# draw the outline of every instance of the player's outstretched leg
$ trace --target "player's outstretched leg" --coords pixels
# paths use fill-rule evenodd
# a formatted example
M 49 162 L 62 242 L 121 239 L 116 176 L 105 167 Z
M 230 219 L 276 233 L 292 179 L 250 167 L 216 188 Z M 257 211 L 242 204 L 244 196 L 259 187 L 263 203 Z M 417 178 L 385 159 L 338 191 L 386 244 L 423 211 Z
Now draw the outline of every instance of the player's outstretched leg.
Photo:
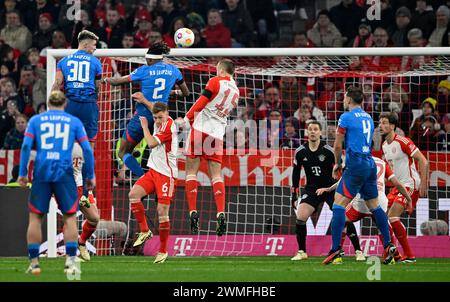
M 89 198 L 83 199 L 83 202 L 80 198 L 80 210 L 86 218 L 82 226 L 82 232 L 78 241 L 78 248 L 80 252 L 80 258 L 86 261 L 90 261 L 90 256 L 89 252 L 86 247 L 86 242 L 91 236 L 95 232 L 98 223 L 100 219 L 99 212 L 96 206 L 96 202 L 92 194 L 89 194 Z
M 170 205 L 166 204 L 158 203 L 157 209 L 159 218 L 159 222 L 160 244 L 160 248 L 158 253 L 154 261 L 155 264 L 160 264 L 165 262 L 168 257 L 168 242 L 170 231 L 169 209 Z
M 43 215 L 35 213 L 30 212 L 29 217 L 29 223 L 27 231 L 28 255 L 30 260 L 30 264 L 26 271 L 26 273 L 37 275 L 41 273 L 39 262 L 39 251 L 40 243 L 42 240 L 41 228 L 42 220 Z
M 416 259 L 414 254 L 409 244 L 407 236 L 407 232 L 405 227 L 401 221 L 400 218 L 404 210 L 402 205 L 394 202 L 392 206 L 388 211 L 389 221 L 392 227 L 392 229 L 398 241 L 401 245 L 405 254 L 403 258 L 401 258 L 399 262 L 404 263 L 415 263 Z
M 134 242 L 133 247 L 141 246 L 146 240 L 151 239 L 153 235 L 148 226 L 146 219 L 145 213 L 145 209 L 141 201 L 141 198 L 146 195 L 145 189 L 139 185 L 135 184 L 129 193 L 130 206 L 131 210 L 135 217 L 138 222 L 139 226 L 140 232 L 136 241 Z

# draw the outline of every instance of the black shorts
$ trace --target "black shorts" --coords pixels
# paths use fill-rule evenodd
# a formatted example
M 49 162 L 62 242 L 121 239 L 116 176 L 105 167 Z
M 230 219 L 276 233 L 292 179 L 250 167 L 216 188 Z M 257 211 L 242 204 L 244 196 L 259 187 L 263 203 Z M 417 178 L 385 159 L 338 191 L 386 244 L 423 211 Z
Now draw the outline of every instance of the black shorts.
M 304 189 L 300 192 L 302 193 L 300 197 L 300 204 L 302 203 L 306 203 L 312 206 L 316 211 L 317 209 L 321 203 L 326 202 L 331 210 L 334 202 L 334 191 L 330 192 L 325 192 L 319 196 L 316 194 L 315 190 L 306 190 Z

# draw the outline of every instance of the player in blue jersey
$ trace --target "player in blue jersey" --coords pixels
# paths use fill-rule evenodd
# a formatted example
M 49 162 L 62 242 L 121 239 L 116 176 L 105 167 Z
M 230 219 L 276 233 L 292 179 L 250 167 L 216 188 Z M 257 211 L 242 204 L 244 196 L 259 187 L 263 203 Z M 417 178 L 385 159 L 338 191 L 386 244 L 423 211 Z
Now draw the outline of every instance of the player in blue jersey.
M 394 263 L 394 255 L 397 249 L 391 242 L 387 215 L 380 206 L 378 201 L 377 178 L 377 168 L 371 154 L 374 125 L 372 118 L 361 107 L 362 102 L 364 97 L 361 89 L 356 87 L 348 87 L 344 102 L 344 109 L 350 111 L 342 114 L 339 120 L 334 147 L 335 160 L 336 164 L 333 170 L 333 176 L 336 180 L 342 169 L 342 143 L 345 142 L 346 159 L 345 163 L 346 167 L 343 172 L 341 180 L 336 190 L 333 208 L 333 216 L 331 225 L 332 229 L 332 238 L 333 244 L 328 256 L 323 262 L 323 264 L 333 263 L 337 264 L 342 262 L 340 251 L 341 234 L 345 226 L 345 210 L 350 201 L 359 193 L 364 201 L 365 200 L 377 224 L 379 230 L 383 237 L 384 245 L 385 249 L 383 255 L 385 265 Z
M 29 224 L 27 233 L 28 251 L 31 262 L 27 272 L 34 274 L 40 274 L 40 268 L 38 260 L 40 244 L 42 240 L 41 227 L 43 217 L 48 212 L 50 200 L 53 194 L 63 215 L 64 223 L 64 236 L 67 257 L 64 271 L 68 274 L 74 274 L 81 273 L 75 263 L 78 233 L 76 221 L 76 214 L 78 207 L 78 194 L 73 174 L 72 161 L 72 152 L 74 141 L 77 140 L 81 145 L 87 168 L 87 185 L 91 190 L 95 186 L 93 153 L 83 126 L 79 119 L 65 112 L 66 96 L 60 91 L 53 91 L 50 96 L 48 104 L 49 111 L 42 113 L 31 118 L 27 128 L 21 150 L 19 176 L 18 181 L 20 185 L 26 186 L 28 179 L 27 165 L 32 147 L 36 146 L 37 153 L 34 165 L 32 190 L 29 199 Z
M 119 152 L 119 156 L 125 164 L 135 175 L 140 176 L 144 175 L 143 170 L 138 162 L 131 154 L 134 148 L 144 137 L 144 133 L 140 123 L 139 117 L 146 117 L 149 123 L 149 128 L 152 133 L 153 129 L 153 117 L 151 111 L 155 102 L 161 102 L 167 104 L 169 95 L 188 96 L 190 93 L 181 73 L 177 67 L 171 64 L 165 63 L 162 58 L 170 52 L 170 49 L 165 42 L 155 42 L 149 49 L 145 56 L 147 64 L 138 68 L 130 74 L 119 78 L 105 78 L 104 81 L 114 86 L 136 81 L 139 81 L 141 85 L 141 92 L 134 93 L 132 96 L 137 102 L 135 115 L 131 119 L 123 136 Z M 180 90 L 172 90 L 175 84 L 179 86 Z

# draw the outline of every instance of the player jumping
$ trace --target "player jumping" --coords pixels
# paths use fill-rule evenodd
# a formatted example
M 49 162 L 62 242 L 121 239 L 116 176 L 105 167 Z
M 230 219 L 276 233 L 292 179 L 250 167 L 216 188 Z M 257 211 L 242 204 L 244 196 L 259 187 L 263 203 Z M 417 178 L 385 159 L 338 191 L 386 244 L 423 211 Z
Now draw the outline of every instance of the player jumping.
M 237 107 L 237 103 L 239 98 L 239 91 L 233 78 L 235 67 L 232 61 L 227 59 L 223 59 L 216 65 L 217 76 L 210 79 L 207 84 L 201 95 L 187 113 L 185 119 L 186 123 L 192 125 L 187 142 L 188 145 L 186 157 L 186 180 L 185 184 L 189 210 L 191 232 L 197 235 L 199 228 L 199 217 L 196 206 L 198 185 L 196 176 L 200 166 L 200 160 L 203 158 L 208 161 L 208 168 L 211 179 L 215 199 L 217 208 L 217 222 L 216 235 L 221 236 L 226 232 L 225 209 L 225 189 L 224 182 L 221 175 L 221 169 L 223 149 L 223 139 L 227 122 L 227 118 L 232 110 Z
M 82 232 L 78 240 L 78 248 L 80 252 L 80 258 L 86 261 L 90 261 L 90 256 L 89 252 L 86 247 L 86 241 L 95 231 L 100 218 L 99 212 L 96 205 L 96 201 L 91 194 L 87 197 L 83 195 L 83 187 L 82 168 L 84 163 L 83 158 L 83 154 L 81 146 L 77 143 L 75 143 L 73 148 L 72 155 L 73 164 L 74 176 L 78 191 L 78 197 L 80 209 L 86 219 L 83 223 L 82 228 Z
M 307 230 L 306 223 L 309 217 L 316 211 L 320 204 L 326 202 L 331 210 L 333 202 L 333 195 L 331 190 L 323 194 L 315 194 L 318 189 L 325 186 L 329 186 L 335 182 L 332 177 L 333 166 L 335 162 L 333 149 L 325 143 L 320 141 L 321 133 L 321 124 L 316 121 L 310 121 L 307 126 L 308 136 L 308 142 L 301 146 L 295 151 L 292 176 L 292 206 L 296 211 L 296 235 L 299 248 L 298 252 L 291 260 L 295 261 L 300 260 L 304 260 L 308 258 L 306 251 L 306 240 Z M 363 261 L 365 260 L 360 248 L 359 241 L 354 224 L 350 223 L 347 228 L 347 233 L 355 248 L 357 261 Z M 302 167 L 304 168 L 306 176 L 306 185 L 302 190 L 300 195 L 299 188 L 300 176 Z M 297 201 L 299 201 L 299 205 L 297 209 Z
M 385 179 L 389 180 L 406 199 L 410 202 L 412 202 L 405 187 L 401 184 L 388 165 L 381 159 L 377 157 L 372 157 L 377 167 L 377 179 L 378 199 L 381 207 L 386 213 L 388 205 L 388 199 L 385 193 Z M 346 208 L 346 222 L 356 222 L 365 217 L 373 217 L 364 200 L 360 198 L 359 193 Z M 338 183 L 336 183 L 332 186 L 327 188 L 321 188 L 317 190 L 317 195 L 321 195 L 325 192 L 330 192 L 336 189 Z M 397 251 L 394 257 L 397 262 L 401 257 Z M 343 233 L 341 242 L 341 246 L 344 244 L 345 236 Z
M 85 29 L 79 33 L 78 38 L 79 46 L 76 52 L 63 58 L 58 62 L 55 81 L 51 90 L 61 90 L 63 85 L 68 102 L 65 111 L 70 114 L 80 119 L 84 126 L 92 149 L 93 150 L 98 131 L 98 124 L 99 108 L 97 103 L 102 71 L 101 61 L 93 55 L 96 49 L 96 45 L 99 39 L 95 34 Z M 87 167 L 84 166 L 82 170 L 83 179 L 86 179 L 86 171 Z M 83 195 L 88 195 L 86 190 Z M 88 193 L 92 196 L 92 191 Z M 94 197 L 90 196 L 91 200 Z
M 130 74 L 119 78 L 105 78 L 104 81 L 109 83 L 114 86 L 137 81 L 141 82 L 141 92 L 134 93 L 132 96 L 137 102 L 136 107 L 136 112 L 128 124 L 125 132 L 121 140 L 121 144 L 119 152 L 119 156 L 125 164 L 135 175 L 140 176 L 144 175 L 144 171 L 132 154 L 135 147 L 144 137 L 144 133 L 140 121 L 140 117 L 147 117 L 151 132 L 153 128 L 153 121 L 152 110 L 154 102 L 161 102 L 167 104 L 169 95 L 180 95 L 185 97 L 190 94 L 189 90 L 180 71 L 176 66 L 164 62 L 163 59 L 165 55 L 169 54 L 170 49 L 165 42 L 155 42 L 149 49 L 145 56 L 147 64 L 138 68 Z M 176 83 L 181 90 L 172 90 L 172 88 Z
M 380 129 L 385 141 L 382 146 L 385 159 L 388 163 L 401 182 L 407 189 L 408 193 L 412 200 L 412 203 L 407 203 L 404 196 L 395 188 L 391 190 L 388 196 L 389 203 L 388 206 L 388 217 L 394 233 L 401 245 L 405 254 L 401 261 L 404 263 L 415 263 L 416 259 L 407 239 L 407 231 L 400 218 L 405 210 L 411 215 L 417 203 L 419 196 L 424 197 L 427 195 L 428 181 L 428 162 L 426 158 L 410 139 L 396 134 L 394 131 L 398 124 L 398 116 L 394 113 L 385 113 L 380 116 Z M 420 176 L 417 172 L 414 161 L 418 161 Z
M 39 247 L 42 240 L 41 228 L 43 216 L 48 212 L 50 200 L 53 194 L 63 215 L 64 227 L 64 237 L 67 256 L 65 264 L 65 273 L 70 274 L 82 273 L 75 264 L 78 232 L 76 222 L 76 213 L 78 209 L 77 189 L 73 174 L 72 159 L 72 150 L 75 139 L 80 143 L 84 155 L 87 174 L 86 184 L 90 190 L 95 186 L 93 153 L 83 126 L 79 119 L 65 112 L 66 99 L 64 93 L 57 91 L 52 91 L 48 103 L 49 111 L 32 117 L 27 128 L 22 146 L 20 160 L 20 169 L 18 181 L 20 185 L 27 186 L 27 167 L 31 149 L 35 143 L 37 151 L 33 174 L 33 183 L 29 200 L 29 224 L 27 233 L 28 251 L 31 262 L 27 273 L 37 274 L 41 272 L 39 264 Z
M 140 234 L 133 246 L 139 246 L 152 237 L 152 233 L 149 229 L 145 215 L 145 210 L 141 201 L 143 197 L 149 194 L 156 193 L 158 202 L 157 209 L 159 220 L 160 244 L 160 250 L 155 259 L 154 263 L 164 263 L 168 256 L 167 248 L 170 228 L 169 213 L 170 204 L 174 194 L 175 182 L 178 173 L 177 166 L 177 158 L 176 158 L 178 147 L 177 131 L 175 123 L 169 115 L 167 105 L 163 103 L 154 103 L 152 110 L 155 128 L 152 136 L 149 130 L 147 118 L 143 116 L 139 118 L 147 142 L 152 151 L 148 160 L 149 171 L 136 182 L 129 193 L 129 198 L 133 212 L 139 224 Z
M 339 119 L 334 148 L 335 160 L 336 164 L 333 170 L 333 176 L 336 180 L 342 169 L 341 157 L 342 153 L 342 144 L 345 140 L 346 152 L 346 167 L 336 190 L 333 208 L 332 229 L 332 246 L 328 256 L 322 263 L 327 264 L 333 263 L 335 259 L 339 264 L 341 246 L 340 245 L 342 232 L 345 226 L 345 208 L 354 197 L 359 193 L 366 202 L 384 239 L 384 244 L 383 263 L 388 264 L 395 263 L 394 256 L 396 248 L 391 242 L 387 215 L 380 206 L 378 201 L 377 178 L 377 171 L 375 163 L 371 155 L 371 149 L 374 124 L 371 116 L 364 111 L 361 106 L 364 97 L 361 89 L 351 86 L 347 90 L 344 100 L 344 108 L 349 110 L 349 112 L 343 113 Z

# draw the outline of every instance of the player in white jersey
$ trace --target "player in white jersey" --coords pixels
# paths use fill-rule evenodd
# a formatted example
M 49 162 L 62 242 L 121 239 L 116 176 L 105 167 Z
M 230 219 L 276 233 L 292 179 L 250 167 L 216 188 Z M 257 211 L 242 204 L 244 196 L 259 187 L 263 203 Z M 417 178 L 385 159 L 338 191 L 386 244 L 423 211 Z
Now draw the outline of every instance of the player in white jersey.
M 410 202 L 412 202 L 407 190 L 394 174 L 387 163 L 380 158 L 372 156 L 377 168 L 377 180 L 378 200 L 381 208 L 385 211 L 387 211 L 388 205 L 388 199 L 385 193 L 385 179 L 389 180 L 402 195 Z M 365 217 L 372 217 L 371 211 L 369 209 L 365 200 L 361 199 L 359 194 L 357 194 L 354 199 L 350 202 L 346 208 L 346 222 L 355 222 L 360 220 Z M 317 195 L 320 195 L 325 192 L 331 192 L 338 186 L 338 182 L 328 188 L 321 188 L 317 190 Z M 341 247 L 345 239 L 345 229 L 342 238 Z M 400 258 L 399 254 L 393 257 L 397 259 Z
M 153 105 L 152 111 L 154 123 L 154 131 L 153 136 L 149 131 L 146 117 L 141 116 L 140 121 L 144 133 L 144 137 L 152 150 L 147 165 L 149 169 L 134 185 L 129 193 L 129 197 L 131 209 L 139 224 L 140 234 L 133 246 L 139 246 L 152 237 L 152 233 L 149 229 L 146 219 L 144 206 L 141 201 L 143 197 L 149 194 L 155 193 L 157 197 L 157 211 L 159 219 L 160 248 L 154 263 L 164 263 L 168 256 L 167 248 L 170 228 L 169 213 L 170 204 L 174 194 L 175 184 L 175 180 L 178 176 L 177 163 L 178 140 L 177 135 L 177 129 L 173 119 L 169 116 L 167 104 L 158 102 Z
M 73 171 L 76 184 L 78 192 L 78 197 L 80 209 L 86 219 L 83 223 L 82 228 L 82 232 L 78 240 L 78 248 L 80 252 L 80 258 L 86 261 L 90 261 L 90 256 L 89 252 L 86 247 L 86 241 L 95 231 L 100 218 L 99 212 L 96 205 L 96 201 L 93 195 L 90 192 L 89 197 L 83 196 L 83 186 L 82 169 L 84 161 L 83 158 L 83 154 L 81 146 L 77 143 L 75 143 L 72 151 Z
M 427 195 L 428 183 L 428 162 L 425 157 L 409 138 L 398 135 L 394 132 L 398 124 L 398 116 L 394 113 L 385 113 L 380 116 L 380 126 L 381 133 L 385 140 L 382 146 L 384 157 L 401 183 L 405 186 L 412 200 L 412 203 L 407 203 L 402 195 L 394 188 L 388 195 L 388 217 L 394 233 L 396 237 L 402 246 L 405 256 L 401 261 L 407 263 L 412 263 L 416 262 L 415 256 L 410 247 L 407 237 L 407 231 L 400 219 L 405 209 L 410 216 L 415 208 L 419 197 L 424 197 Z M 417 160 L 420 173 L 420 177 L 415 166 L 415 160 Z
M 186 193 L 189 207 L 191 230 L 193 234 L 198 233 L 199 225 L 199 217 L 196 206 L 198 185 L 196 176 L 199 169 L 201 158 L 208 160 L 208 168 L 212 183 L 214 196 L 217 208 L 217 222 L 216 235 L 221 236 L 226 232 L 225 211 L 225 187 L 224 182 L 221 176 L 221 169 L 223 149 L 223 139 L 227 123 L 227 119 L 232 110 L 237 107 L 239 96 L 239 90 L 233 78 L 235 67 L 232 61 L 227 59 L 223 59 L 216 65 L 217 76 L 210 79 L 200 97 L 190 109 L 184 118 L 187 124 L 192 125 L 187 142 L 188 143 L 186 163 Z

